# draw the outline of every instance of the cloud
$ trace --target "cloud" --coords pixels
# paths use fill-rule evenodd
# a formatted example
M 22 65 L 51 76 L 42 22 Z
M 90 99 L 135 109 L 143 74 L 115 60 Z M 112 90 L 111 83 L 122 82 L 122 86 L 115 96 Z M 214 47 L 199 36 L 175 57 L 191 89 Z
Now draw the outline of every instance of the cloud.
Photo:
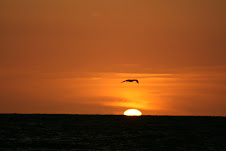
M 223 115 L 224 113 L 221 108 L 226 100 L 225 92 L 226 88 L 225 84 L 226 80 L 225 75 L 225 71 L 223 67 L 215 68 L 211 67 L 209 68 L 205 67 L 204 69 L 196 68 L 190 68 L 190 70 L 183 69 L 179 72 L 175 73 L 136 73 L 102 72 L 35 72 L 11 71 L 5 72 L 1 71 L 0 87 L 1 109 L 5 112 L 20 112 L 24 111 L 29 112 L 33 111 L 48 112 L 48 113 L 62 111 L 69 113 L 69 110 L 72 114 L 74 108 L 74 113 L 79 113 L 76 111 L 81 111 L 81 113 L 85 113 L 85 109 L 88 113 L 110 113 L 110 111 L 119 111 L 129 108 L 135 108 L 142 109 L 147 114 L 151 114 L 154 112 L 160 114 L 189 114 L 198 113 L 208 115 L 212 113 L 215 115 L 219 114 Z M 131 78 L 135 77 L 139 79 L 140 85 L 131 83 L 122 84 L 120 82 L 126 78 Z M 213 106 L 214 109 L 209 109 L 208 106 Z M 109 109 L 109 112 L 104 110 L 104 108 Z M 201 109 L 201 104 L 203 105 L 203 109 Z M 219 112 L 217 111 L 217 107 L 219 107 Z

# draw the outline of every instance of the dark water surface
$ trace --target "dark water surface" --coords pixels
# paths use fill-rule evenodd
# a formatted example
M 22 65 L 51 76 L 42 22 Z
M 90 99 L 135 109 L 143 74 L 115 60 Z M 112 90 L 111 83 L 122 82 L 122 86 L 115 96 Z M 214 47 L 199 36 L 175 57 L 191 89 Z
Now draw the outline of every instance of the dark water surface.
M 71 115 L 27 114 L 0 114 L 0 150 L 71 150 L 87 150 L 91 151 L 106 150 L 123 150 L 127 151 L 134 150 L 191 150 L 201 150 L 205 151 L 212 150 L 226 150 L 226 117 L 210 117 L 170 116 L 151 116 L 131 117 L 111 115 Z

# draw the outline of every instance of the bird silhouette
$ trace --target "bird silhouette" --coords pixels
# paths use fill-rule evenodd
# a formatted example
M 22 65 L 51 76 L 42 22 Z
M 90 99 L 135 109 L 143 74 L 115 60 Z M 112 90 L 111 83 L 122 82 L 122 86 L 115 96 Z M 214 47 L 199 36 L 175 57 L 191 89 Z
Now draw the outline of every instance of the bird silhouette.
M 121 82 L 121 83 L 128 82 L 133 82 L 136 81 L 139 85 L 139 81 L 136 79 L 128 79 L 126 80 Z

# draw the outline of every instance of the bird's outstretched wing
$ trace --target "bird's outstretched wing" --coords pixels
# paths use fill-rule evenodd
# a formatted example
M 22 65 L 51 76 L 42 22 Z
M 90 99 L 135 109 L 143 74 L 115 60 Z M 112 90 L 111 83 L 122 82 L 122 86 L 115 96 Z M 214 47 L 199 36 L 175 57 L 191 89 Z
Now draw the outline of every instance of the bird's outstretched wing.
M 139 85 L 139 81 L 137 80 L 133 80 L 136 81 Z

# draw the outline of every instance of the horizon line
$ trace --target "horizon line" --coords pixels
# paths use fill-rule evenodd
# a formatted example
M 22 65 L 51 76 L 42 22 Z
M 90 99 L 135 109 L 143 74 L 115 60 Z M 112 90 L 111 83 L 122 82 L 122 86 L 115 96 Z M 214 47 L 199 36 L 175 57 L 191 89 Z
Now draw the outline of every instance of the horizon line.
M 66 113 L 0 113 L 0 115 L 16 115 L 14 114 L 23 115 L 81 115 L 96 116 L 125 116 L 127 115 L 119 114 L 82 114 Z M 226 116 L 220 115 L 158 115 L 152 114 L 154 115 L 147 115 L 143 114 L 140 116 L 174 116 L 187 117 L 191 116 L 189 117 L 226 117 Z

